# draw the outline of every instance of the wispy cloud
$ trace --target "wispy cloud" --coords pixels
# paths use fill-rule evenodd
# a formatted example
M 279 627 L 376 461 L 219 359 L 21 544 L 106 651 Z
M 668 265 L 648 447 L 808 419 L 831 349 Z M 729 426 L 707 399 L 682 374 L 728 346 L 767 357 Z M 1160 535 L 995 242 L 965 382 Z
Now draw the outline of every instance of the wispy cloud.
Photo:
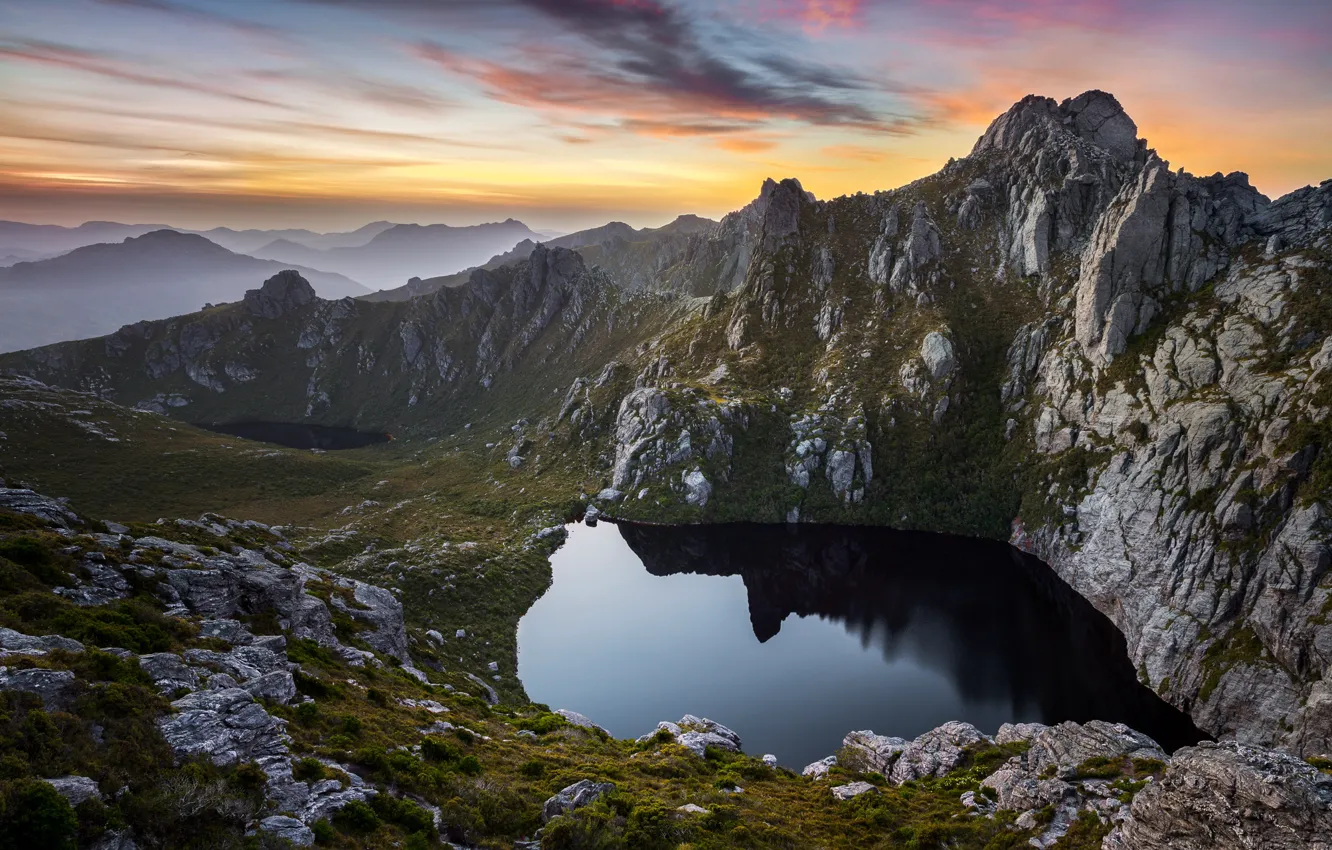
M 166 75 L 152 72 L 144 65 L 124 57 L 68 45 L 36 40 L 17 39 L 0 41 L 0 60 L 42 65 L 66 69 L 139 85 L 190 92 L 245 103 L 286 109 L 286 105 L 280 102 L 251 94 L 237 89 L 189 79 L 178 75 Z
M 230 28 L 248 35 L 267 36 L 275 36 L 284 32 L 281 28 L 274 26 L 219 14 L 206 9 L 171 0 L 96 0 L 96 2 L 109 6 L 158 13 L 175 17 L 191 22 Z

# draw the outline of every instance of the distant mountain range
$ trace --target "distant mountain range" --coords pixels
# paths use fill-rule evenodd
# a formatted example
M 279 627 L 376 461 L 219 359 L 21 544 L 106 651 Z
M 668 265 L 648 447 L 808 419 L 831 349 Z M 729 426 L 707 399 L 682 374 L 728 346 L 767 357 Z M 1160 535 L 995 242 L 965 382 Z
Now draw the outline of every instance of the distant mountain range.
M 485 262 L 495 254 L 509 251 L 524 240 L 538 241 L 543 237 L 519 221 L 509 219 L 503 222 L 464 226 L 400 224 L 383 229 L 362 245 L 319 248 L 297 239 L 282 237 L 250 252 L 257 257 L 301 264 L 349 276 L 373 288 L 386 289 L 400 287 L 413 277 L 428 277 L 451 274 Z
M 163 229 L 128 238 L 123 242 L 80 247 L 56 257 L 0 269 L 0 351 L 11 351 L 63 341 L 107 334 L 128 323 L 191 313 L 207 304 L 233 301 L 290 264 L 238 254 L 199 235 Z M 331 299 L 366 294 L 366 288 L 344 276 L 296 266 L 322 297 Z
M 548 239 L 537 233 L 537 239 L 525 238 L 510 249 L 491 257 L 476 267 L 492 270 L 527 259 L 539 242 L 553 248 L 564 248 L 580 251 L 588 260 L 599 264 L 623 285 L 631 289 L 643 289 L 652 284 L 665 282 L 654 278 L 650 282 L 643 276 L 672 266 L 681 258 L 676 256 L 691 236 L 714 233 L 720 226 L 718 222 L 686 213 L 663 227 L 636 229 L 623 222 L 615 221 L 598 227 Z M 375 293 L 368 300 L 387 301 L 403 300 L 466 283 L 473 269 L 469 268 L 450 274 L 433 277 L 414 277 L 405 285 Z M 652 262 L 643 263 L 645 254 L 653 255 Z

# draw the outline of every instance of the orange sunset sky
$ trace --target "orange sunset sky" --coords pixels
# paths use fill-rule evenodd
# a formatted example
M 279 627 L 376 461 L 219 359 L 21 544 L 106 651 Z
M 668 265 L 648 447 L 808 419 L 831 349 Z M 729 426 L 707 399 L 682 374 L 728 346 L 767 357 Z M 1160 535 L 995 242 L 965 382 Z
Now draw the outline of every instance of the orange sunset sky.
M 1181 2 L 1124 0 L 456 0 L 0 0 L 0 218 L 66 224 L 99 218 L 184 226 L 351 228 L 375 219 L 463 224 L 514 216 L 532 226 L 569 230 L 620 219 L 639 226 L 660 224 L 685 211 L 716 217 L 751 200 L 764 177 L 796 176 L 819 197 L 897 187 L 965 154 L 991 119 L 1028 92 L 1062 99 L 1095 87 L 1115 93 L 1160 155 L 1196 173 L 1243 170 L 1272 197 L 1332 176 L 1332 2 L 1307 0 Z

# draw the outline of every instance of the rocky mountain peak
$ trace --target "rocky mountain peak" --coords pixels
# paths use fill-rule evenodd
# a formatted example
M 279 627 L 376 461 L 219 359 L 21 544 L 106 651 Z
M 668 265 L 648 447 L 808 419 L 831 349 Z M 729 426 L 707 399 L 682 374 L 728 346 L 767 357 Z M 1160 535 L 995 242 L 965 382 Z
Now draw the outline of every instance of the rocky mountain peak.
M 1125 162 L 1133 160 L 1143 145 L 1137 137 L 1137 126 L 1113 95 L 1099 90 L 1092 90 L 1059 103 L 1048 97 L 1033 95 L 1025 97 L 992 122 L 973 149 L 973 155 L 989 150 L 1003 150 L 1032 155 L 1049 140 L 1068 135 L 1083 140 L 1105 151 L 1118 161 Z
M 270 278 L 258 289 L 246 291 L 243 303 L 250 313 L 266 318 L 277 318 L 291 311 L 313 302 L 317 297 L 314 288 L 301 274 L 294 270 L 284 270 Z
M 1139 148 L 1136 125 L 1113 95 L 1099 90 L 1091 90 L 1061 103 L 1059 109 L 1064 115 L 1065 124 L 1078 136 L 1106 150 L 1120 160 L 1130 160 L 1135 156 Z

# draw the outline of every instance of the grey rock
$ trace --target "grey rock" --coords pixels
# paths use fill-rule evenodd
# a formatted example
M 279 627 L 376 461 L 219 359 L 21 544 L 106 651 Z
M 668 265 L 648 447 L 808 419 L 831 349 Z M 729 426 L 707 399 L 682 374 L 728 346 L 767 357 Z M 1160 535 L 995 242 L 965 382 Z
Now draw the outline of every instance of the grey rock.
M 75 640 L 60 635 L 30 636 L 11 629 L 0 627 L 0 654 L 43 654 L 56 649 L 72 652 L 80 652 L 84 650 L 84 645 Z
M 1163 761 L 1168 757 L 1157 743 L 1149 737 L 1124 725 L 1095 720 L 1083 724 L 1066 722 L 1041 730 L 1030 738 L 1031 745 L 1026 755 L 1026 761 L 1031 770 L 1039 774 L 1052 765 L 1062 774 L 1070 773 L 1080 764 L 1094 757 L 1116 758 L 1120 757 L 1157 759 Z
M 164 694 L 171 694 L 182 687 L 193 691 L 200 685 L 198 673 L 179 656 L 173 653 L 154 653 L 138 657 L 139 667 L 150 677 L 159 691 Z
M 948 337 L 937 331 L 932 331 L 925 336 L 920 349 L 920 355 L 934 381 L 941 381 L 947 378 L 952 372 L 956 364 L 954 348 Z
M 285 721 L 272 717 L 257 703 L 249 692 L 237 687 L 196 692 L 171 703 L 177 713 L 160 719 L 157 726 L 178 756 L 204 756 L 220 766 L 267 756 L 286 755 L 289 739 L 285 731 Z
M 62 777 L 43 780 L 53 787 L 68 801 L 71 806 L 77 806 L 86 800 L 93 799 L 101 800 L 101 795 L 97 782 L 89 777 L 71 775 Z
M 298 847 L 313 846 L 315 839 L 313 830 L 301 821 L 289 816 L 281 815 L 275 815 L 263 819 L 258 826 L 261 830 Z
M 67 671 L 60 671 L 37 668 L 16 670 L 0 666 L 0 690 L 27 692 L 39 697 L 47 711 L 68 710 L 73 700 L 77 686 L 74 673 Z
M 609 735 L 608 731 L 594 722 L 589 718 L 577 712 L 565 709 L 557 709 L 554 713 L 565 719 L 569 723 L 574 726 L 604 732 Z
M 308 281 L 297 272 L 292 270 L 286 270 L 278 273 L 264 282 L 259 289 L 246 291 L 242 302 L 247 310 L 253 315 L 274 320 L 314 302 L 317 298 L 315 291 Z
M 837 756 L 829 756 L 821 760 L 814 762 L 806 766 L 802 771 L 802 776 L 815 780 L 820 780 L 826 778 L 831 767 L 837 764 Z
M 264 699 L 284 704 L 288 703 L 295 698 L 297 691 L 292 673 L 286 670 L 277 670 L 262 674 L 244 683 L 243 688 L 256 698 Z
M 900 785 L 908 781 L 934 776 L 941 776 L 957 767 L 962 761 L 965 747 L 991 742 L 990 738 L 970 724 L 956 721 L 951 721 L 918 737 L 900 752 L 893 764 L 888 778 L 895 784 Z
M 851 761 L 850 765 L 853 769 L 868 772 L 877 772 L 887 776 L 897 758 L 911 743 L 904 738 L 878 735 L 871 730 L 851 732 L 843 738 L 843 747 Z
M 602 796 L 616 791 L 613 783 L 597 783 L 585 779 L 566 787 L 557 794 L 547 799 L 543 806 L 542 818 L 544 823 L 561 815 L 570 813 L 577 809 L 594 802 Z
M 844 785 L 836 786 L 831 789 L 831 793 L 837 800 L 842 801 L 848 800 L 866 793 L 877 793 L 878 789 L 869 782 L 857 781 Z
M 1177 751 L 1160 783 L 1153 783 L 1134 797 L 1128 817 L 1104 840 L 1105 850 L 1210 850 L 1214 848 L 1262 848 L 1266 850 L 1322 850 L 1332 847 L 1332 776 L 1325 775 L 1295 757 L 1276 751 L 1227 742 L 1218 744 L 1206 743 Z
M 81 525 L 77 516 L 64 505 L 61 501 L 38 494 L 31 490 L 0 487 L 0 509 L 34 516 L 51 526 L 61 528 L 72 528 Z

